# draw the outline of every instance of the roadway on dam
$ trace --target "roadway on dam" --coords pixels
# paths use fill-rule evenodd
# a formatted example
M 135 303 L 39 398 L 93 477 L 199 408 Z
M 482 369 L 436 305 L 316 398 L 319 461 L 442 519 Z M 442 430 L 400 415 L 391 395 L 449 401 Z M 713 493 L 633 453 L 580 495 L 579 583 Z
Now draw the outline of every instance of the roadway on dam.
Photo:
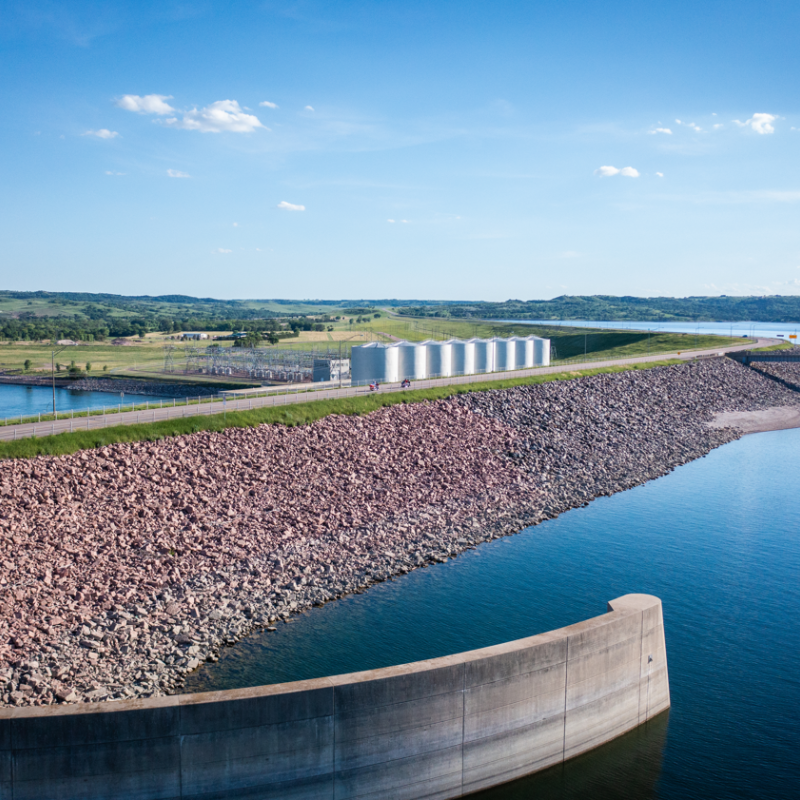
M 323 400 L 350 398 L 370 393 L 367 387 L 346 387 L 317 390 L 299 384 L 295 390 L 281 393 L 279 389 L 261 396 L 164 407 L 109 414 L 102 414 L 43 422 L 8 425 L 0 427 L 0 441 L 5 441 L 59 434 L 67 432 L 93 430 L 122 425 L 131 425 L 197 416 L 205 416 L 232 411 L 243 411 L 266 407 L 276 407 Z M 414 381 L 412 389 L 424 389 L 452 385 L 482 383 L 574 371 L 666 361 L 678 358 L 687 360 L 741 351 L 743 344 L 730 347 L 654 354 L 638 357 L 601 360 L 586 359 L 585 361 L 546 367 Z M 758 339 L 749 350 L 781 342 L 776 339 Z M 400 384 L 385 384 L 378 390 L 382 393 L 402 391 Z

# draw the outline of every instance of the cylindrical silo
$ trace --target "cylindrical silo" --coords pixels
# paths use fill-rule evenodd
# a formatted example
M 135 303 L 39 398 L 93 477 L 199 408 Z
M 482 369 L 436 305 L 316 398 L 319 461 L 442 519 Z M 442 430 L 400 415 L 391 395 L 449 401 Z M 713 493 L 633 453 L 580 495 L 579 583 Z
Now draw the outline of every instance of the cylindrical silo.
M 452 373 L 455 375 L 467 375 L 476 373 L 475 362 L 475 344 L 473 340 L 468 341 L 452 340 Z
M 428 358 L 428 377 L 432 378 L 441 377 L 446 377 L 452 375 L 452 343 L 432 340 L 427 340 L 424 344 L 426 345 Z
M 399 369 L 398 378 L 402 380 L 407 378 L 411 380 L 421 380 L 427 378 L 427 348 L 424 344 L 408 342 L 401 342 L 396 345 L 399 352 Z
M 522 337 L 517 339 L 517 368 L 522 369 L 533 367 L 535 363 L 535 341 L 536 337 L 532 336 Z
M 542 339 L 542 360 L 541 362 L 543 366 L 549 366 L 550 364 L 551 341 L 548 339 Z
M 513 370 L 516 365 L 516 340 L 512 338 L 495 337 L 495 371 L 504 371 Z
M 535 366 L 546 366 L 550 364 L 550 339 L 535 338 Z
M 495 368 L 495 340 L 477 339 L 469 340 L 474 343 L 475 351 L 475 369 L 476 373 L 484 373 L 493 372 Z
M 353 346 L 351 356 L 351 379 L 353 385 L 365 385 L 375 381 L 384 382 L 394 382 L 398 381 L 399 351 L 397 345 L 389 345 L 382 343 L 372 343 L 362 346 Z

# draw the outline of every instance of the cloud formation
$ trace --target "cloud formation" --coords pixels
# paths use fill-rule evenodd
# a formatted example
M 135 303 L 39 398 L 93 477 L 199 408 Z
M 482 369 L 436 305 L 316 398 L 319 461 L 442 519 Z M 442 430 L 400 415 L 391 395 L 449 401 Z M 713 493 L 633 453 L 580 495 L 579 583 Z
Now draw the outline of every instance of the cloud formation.
M 617 168 L 613 166 L 606 165 L 598 168 L 594 174 L 603 177 L 609 177 L 619 175 L 626 177 L 638 178 L 641 174 L 634 168 L 629 166 L 621 168 Z
M 168 169 L 167 172 L 168 176 L 172 178 L 188 178 L 192 177 L 188 174 L 174 169 Z
M 117 106 L 126 110 L 142 114 L 147 114 L 166 115 L 172 113 L 176 110 L 164 101 L 172 99 L 172 96 L 168 96 L 153 94 L 144 96 L 132 95 L 124 95 L 116 101 Z
M 175 117 L 165 120 L 164 124 L 172 127 L 203 132 L 218 133 L 222 132 L 241 133 L 249 133 L 257 129 L 264 127 L 257 117 L 244 111 L 235 100 L 222 100 L 215 102 L 200 110 L 194 109 L 185 113 L 182 120 Z
M 280 106 L 272 102 L 268 101 L 263 101 L 259 103 L 259 106 L 266 107 L 272 109 L 276 109 Z
M 312 106 L 308 105 L 304 107 L 304 110 L 312 111 L 313 113 L 314 109 Z
M 93 130 L 89 130 L 82 134 L 84 136 L 92 136 L 103 139 L 112 139 L 120 135 L 117 131 L 111 131 L 107 129 L 103 128 L 104 129 Z
M 772 124 L 778 117 L 774 115 L 766 113 L 755 113 L 751 118 L 743 122 L 736 120 L 732 121 L 740 127 L 749 127 L 757 133 L 762 135 L 774 133 L 775 129 Z
M 661 133 L 669 135 L 673 135 L 671 129 L 663 127 L 658 127 L 654 129 L 647 132 L 650 134 L 656 134 Z
M 293 204 L 286 201 L 281 201 L 277 206 L 278 209 L 293 211 L 305 211 L 306 209 L 304 205 Z
M 232 253 L 232 250 L 230 249 L 221 248 L 217 248 L 216 253 L 223 254 L 228 254 Z
M 660 172 L 655 172 L 656 176 L 663 178 L 664 177 L 664 173 Z
M 106 170 L 104 174 L 111 176 L 123 176 L 127 173 Z

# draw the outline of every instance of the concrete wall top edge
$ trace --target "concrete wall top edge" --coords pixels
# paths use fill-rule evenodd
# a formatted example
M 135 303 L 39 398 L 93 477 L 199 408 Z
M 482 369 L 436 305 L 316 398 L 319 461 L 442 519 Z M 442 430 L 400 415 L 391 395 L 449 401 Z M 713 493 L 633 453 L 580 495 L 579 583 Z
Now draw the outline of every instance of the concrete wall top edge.
M 333 691 L 337 686 L 381 680 L 451 667 L 541 645 L 549 644 L 608 625 L 622 617 L 660 606 L 660 598 L 644 594 L 629 594 L 608 602 L 607 613 L 572 625 L 524 638 L 479 649 L 432 659 L 359 672 L 308 680 L 221 691 L 152 698 L 69 705 L 0 709 L 0 720 L 62 717 L 73 715 L 102 714 L 217 703 L 327 689 Z

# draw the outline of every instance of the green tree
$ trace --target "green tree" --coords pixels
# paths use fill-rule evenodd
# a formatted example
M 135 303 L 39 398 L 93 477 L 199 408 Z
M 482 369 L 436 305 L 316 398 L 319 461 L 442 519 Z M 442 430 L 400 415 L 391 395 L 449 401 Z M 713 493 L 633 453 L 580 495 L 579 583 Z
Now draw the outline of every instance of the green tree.
M 32 363 L 30 359 L 26 359 L 24 362 L 24 371 L 29 371 L 31 368 Z
M 85 369 L 87 373 L 91 371 L 92 367 L 92 366 L 91 362 L 86 362 Z

